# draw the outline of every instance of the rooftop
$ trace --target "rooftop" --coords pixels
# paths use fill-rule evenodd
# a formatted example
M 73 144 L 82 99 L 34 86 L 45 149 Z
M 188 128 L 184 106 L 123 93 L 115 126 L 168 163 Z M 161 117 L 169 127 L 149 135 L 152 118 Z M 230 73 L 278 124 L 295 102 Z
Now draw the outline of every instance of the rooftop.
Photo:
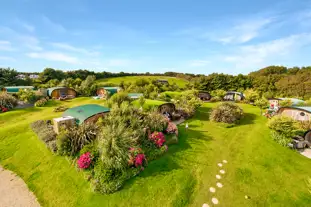
M 110 111 L 110 109 L 106 107 L 101 106 L 96 104 L 88 104 L 86 105 L 82 105 L 68 109 L 63 113 L 63 117 L 70 116 L 71 116 L 77 119 L 78 124 L 82 124 L 85 120 L 97 114 L 101 113 L 105 113 Z

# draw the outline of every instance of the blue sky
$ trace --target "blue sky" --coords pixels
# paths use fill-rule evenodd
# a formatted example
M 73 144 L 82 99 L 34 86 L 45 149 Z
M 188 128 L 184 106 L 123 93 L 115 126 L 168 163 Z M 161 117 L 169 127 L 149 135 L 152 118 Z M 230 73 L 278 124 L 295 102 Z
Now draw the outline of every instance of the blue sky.
M 297 1 L 276 0 L 272 1 L 264 0 L 257 1 L 243 0 L 228 1 L 194 0 L 131 0 L 116 0 L 112 1 L 88 0 L 11 0 L 1 2 L 0 13 L 0 67 L 11 67 L 21 71 L 41 71 L 46 67 L 68 70 L 77 69 L 90 69 L 95 71 L 126 72 L 163 72 L 170 71 L 201 74 L 209 74 L 215 72 L 233 74 L 245 74 L 269 65 L 302 66 L 311 65 L 311 0 L 301 0 Z

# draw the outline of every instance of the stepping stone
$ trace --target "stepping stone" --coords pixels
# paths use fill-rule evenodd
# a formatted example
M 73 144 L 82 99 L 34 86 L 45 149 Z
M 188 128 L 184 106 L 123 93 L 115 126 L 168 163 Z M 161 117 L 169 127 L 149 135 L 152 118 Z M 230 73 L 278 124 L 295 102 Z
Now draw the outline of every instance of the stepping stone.
M 209 188 L 210 192 L 215 193 L 216 189 L 213 187 L 211 187 Z
M 217 187 L 222 188 L 224 186 L 220 183 L 218 182 L 216 183 Z
M 218 162 L 218 166 L 221 167 L 224 165 L 220 163 L 219 164 Z
M 222 174 L 225 174 L 225 171 L 224 170 L 220 170 L 221 175 Z
M 201 207 L 211 207 L 207 204 L 203 204 L 203 206 Z
M 223 160 L 223 163 L 227 163 L 227 160 Z
M 221 176 L 220 175 L 216 175 L 217 180 L 218 179 L 221 179 Z
M 220 202 L 218 200 L 217 198 L 212 198 L 212 203 L 216 205 Z

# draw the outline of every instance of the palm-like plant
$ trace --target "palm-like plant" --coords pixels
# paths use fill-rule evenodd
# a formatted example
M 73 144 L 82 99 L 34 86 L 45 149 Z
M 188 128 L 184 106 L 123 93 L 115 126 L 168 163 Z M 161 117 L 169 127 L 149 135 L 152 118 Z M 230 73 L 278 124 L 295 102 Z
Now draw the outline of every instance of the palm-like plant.
M 99 135 L 99 142 L 98 146 L 101 154 L 101 159 L 103 163 L 107 168 L 112 169 L 122 169 L 126 168 L 129 157 L 129 148 L 135 144 L 138 138 L 131 128 L 127 128 L 124 123 L 112 123 L 104 127 Z

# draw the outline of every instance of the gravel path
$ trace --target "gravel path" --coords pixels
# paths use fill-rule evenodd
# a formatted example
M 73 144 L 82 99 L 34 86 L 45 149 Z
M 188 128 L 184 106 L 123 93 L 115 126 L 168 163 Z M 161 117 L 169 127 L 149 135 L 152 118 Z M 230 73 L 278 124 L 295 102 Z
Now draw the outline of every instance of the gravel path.
M 27 186 L 22 179 L 10 171 L 3 169 L 0 165 L 0 207 L 40 207 L 39 203 L 38 203 L 36 198 L 33 193 L 29 190 Z

